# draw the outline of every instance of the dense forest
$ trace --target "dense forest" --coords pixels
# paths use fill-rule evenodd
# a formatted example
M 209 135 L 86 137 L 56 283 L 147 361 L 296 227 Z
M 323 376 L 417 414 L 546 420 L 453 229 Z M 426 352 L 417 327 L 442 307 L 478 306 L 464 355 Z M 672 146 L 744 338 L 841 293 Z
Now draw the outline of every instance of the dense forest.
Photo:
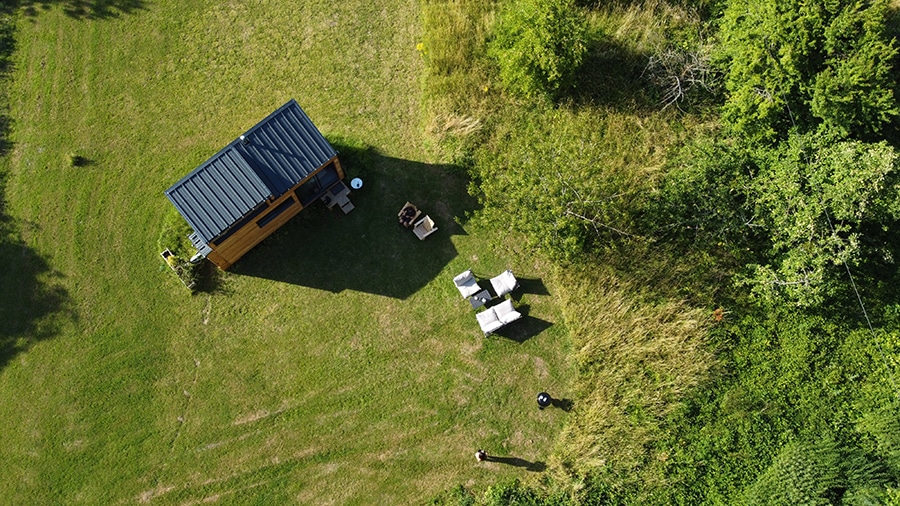
M 434 500 L 440 504 L 900 504 L 900 310 L 898 256 L 900 109 L 897 102 L 899 11 L 891 2 L 767 0 L 604 2 L 566 0 L 426 1 L 424 41 L 418 48 L 426 62 L 425 92 L 435 147 L 470 172 L 472 193 L 482 205 L 477 218 L 521 239 L 534 254 L 550 257 L 567 289 L 562 301 L 578 370 L 575 405 L 546 474 L 531 482 L 497 483 L 482 496 L 459 486 Z

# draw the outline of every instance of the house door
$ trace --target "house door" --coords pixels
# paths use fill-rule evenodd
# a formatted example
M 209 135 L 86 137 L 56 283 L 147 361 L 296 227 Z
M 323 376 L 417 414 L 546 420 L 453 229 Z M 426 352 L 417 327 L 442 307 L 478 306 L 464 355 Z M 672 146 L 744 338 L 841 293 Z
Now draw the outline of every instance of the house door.
M 302 205 L 305 207 L 319 198 L 326 192 L 328 188 L 339 180 L 337 172 L 333 164 L 321 170 L 308 180 L 304 184 L 297 188 L 296 193 Z

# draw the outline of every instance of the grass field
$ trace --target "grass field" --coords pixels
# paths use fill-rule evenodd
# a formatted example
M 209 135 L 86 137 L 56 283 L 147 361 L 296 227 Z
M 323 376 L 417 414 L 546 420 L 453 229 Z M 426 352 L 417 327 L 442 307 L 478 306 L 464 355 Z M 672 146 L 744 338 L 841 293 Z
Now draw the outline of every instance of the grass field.
M 477 490 L 501 478 L 535 475 L 526 466 L 475 463 L 472 453 L 479 447 L 540 470 L 563 424 L 564 412 L 535 410 L 534 395 L 543 388 L 563 396 L 571 374 L 567 336 L 544 266 L 465 218 L 475 205 L 465 193 L 466 175 L 428 152 L 420 103 L 419 2 L 409 1 L 156 1 L 104 3 L 104 11 L 72 10 L 70 4 L 35 4 L 19 18 L 9 96 L 11 148 L 5 160 L 1 257 L 8 267 L 0 276 L 2 359 L 0 373 L 0 458 L 7 468 L 0 478 L 0 497 L 12 504 L 228 503 L 399 504 L 420 502 L 459 482 Z M 348 157 L 348 172 L 367 181 L 363 190 L 352 195 L 357 210 L 348 215 L 311 209 L 251 253 L 209 293 L 190 296 L 163 264 L 157 250 L 158 231 L 169 205 L 163 190 L 292 96 Z M 524 279 L 520 302 L 530 315 L 506 336 L 483 339 L 469 305 L 459 297 L 449 278 L 468 267 L 485 276 L 509 267 Z M 421 243 L 395 225 L 393 215 L 406 199 L 416 202 L 436 219 L 440 232 Z M 68 162 L 74 154 L 88 161 L 80 167 Z

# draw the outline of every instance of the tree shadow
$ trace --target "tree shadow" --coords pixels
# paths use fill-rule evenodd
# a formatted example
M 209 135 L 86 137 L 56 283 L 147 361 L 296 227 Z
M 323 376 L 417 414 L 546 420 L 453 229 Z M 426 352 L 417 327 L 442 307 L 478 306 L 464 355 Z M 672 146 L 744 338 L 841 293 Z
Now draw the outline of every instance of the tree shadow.
M 19 7 L 28 16 L 32 17 L 37 15 L 42 11 L 47 10 L 56 5 L 61 6 L 66 15 L 76 19 L 104 19 L 115 18 L 125 15 L 132 14 L 138 11 L 146 9 L 146 0 L 10 0 L 7 4 L 7 10 L 11 11 Z
M 513 457 L 507 457 L 487 456 L 486 461 L 491 462 L 495 462 L 516 467 L 520 467 L 530 472 L 543 472 L 547 467 L 545 463 L 539 461 L 531 462 L 521 458 Z
M 838 302 L 843 302 L 847 309 L 844 317 L 853 321 L 864 321 L 864 316 L 861 312 L 856 293 L 857 289 L 865 304 L 871 308 L 868 316 L 879 326 L 888 323 L 881 320 L 885 311 L 893 312 L 900 302 L 900 295 L 896 288 L 900 280 L 900 272 L 897 268 L 896 259 L 900 257 L 900 237 L 895 233 L 900 227 L 900 221 L 894 220 L 890 222 L 866 224 L 861 228 L 863 255 L 863 262 L 850 268 L 856 283 L 850 283 L 845 267 L 834 267 L 836 277 L 844 280 L 842 292 L 836 293 L 833 298 Z
M 3 267 L 0 271 L 0 369 L 4 368 L 17 355 L 27 350 L 39 341 L 53 337 L 57 334 L 60 320 L 54 316 L 67 314 L 74 319 L 67 291 L 57 283 L 62 274 L 51 269 L 47 261 L 28 245 L 22 237 L 22 228 L 33 230 L 38 226 L 34 224 L 18 222 L 7 214 L 5 197 L 7 172 L 0 170 L 0 263 Z M 6 86 L 6 75 L 10 68 L 11 55 L 15 49 L 12 18 L 0 19 L 0 86 Z M 9 135 L 12 122 L 5 108 L 0 108 L 0 157 L 8 156 L 12 146 Z M 7 3 L 0 6 L 0 13 L 9 13 L 12 9 Z
M 538 335 L 553 325 L 553 323 L 536 317 L 529 316 L 530 307 L 526 305 L 515 308 L 522 314 L 522 318 L 516 321 L 510 323 L 493 332 L 492 334 L 514 341 L 521 344 Z
M 330 211 L 318 202 L 306 209 L 246 255 L 230 269 L 230 273 L 264 278 L 338 293 L 346 289 L 404 299 L 416 292 L 437 276 L 457 254 L 451 236 L 464 234 L 465 216 L 475 209 L 475 201 L 467 192 L 468 179 L 463 169 L 453 166 L 428 164 L 384 156 L 371 147 L 361 147 L 338 139 L 331 142 L 338 151 L 348 178 L 362 178 L 364 187 L 349 194 L 356 209 L 345 215 L 336 207 Z M 399 225 L 397 214 L 408 200 L 436 222 L 437 231 L 420 241 L 412 231 Z
M 576 103 L 582 105 L 606 105 L 614 108 L 646 112 L 660 110 L 660 92 L 641 76 L 648 62 L 648 55 L 637 53 L 606 38 L 601 38 L 588 48 L 585 58 L 575 79 L 575 87 L 570 96 Z
M 71 308 L 68 293 L 57 281 L 63 276 L 49 267 L 48 262 L 24 242 L 13 220 L 4 214 L 4 210 L 0 207 L 0 262 L 4 267 L 0 272 L 0 369 L 4 368 L 17 355 L 28 350 L 37 342 L 54 337 L 58 332 L 61 315 L 73 320 L 75 316 Z M 0 188 L 0 205 L 2 205 L 2 188 Z
M 647 70 L 652 55 L 640 52 L 605 37 L 599 37 L 589 48 L 584 61 L 575 78 L 575 84 L 568 97 L 578 106 L 606 106 L 619 110 L 637 113 L 656 113 L 668 107 L 676 107 L 683 112 L 697 112 L 717 105 L 719 96 L 713 88 L 705 88 L 699 85 L 689 87 L 679 99 L 667 105 L 664 100 L 666 90 L 658 83 L 653 82 Z M 708 84 L 713 84 L 715 79 L 711 78 Z

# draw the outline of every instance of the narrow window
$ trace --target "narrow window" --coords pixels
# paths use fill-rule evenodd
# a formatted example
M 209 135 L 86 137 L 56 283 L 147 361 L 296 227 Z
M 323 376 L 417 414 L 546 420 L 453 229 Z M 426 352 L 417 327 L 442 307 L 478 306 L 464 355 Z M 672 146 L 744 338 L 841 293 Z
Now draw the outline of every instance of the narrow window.
M 293 197 L 289 197 L 289 198 L 280 204 L 273 210 L 257 222 L 259 229 L 264 227 L 275 219 L 281 214 L 296 203 Z

